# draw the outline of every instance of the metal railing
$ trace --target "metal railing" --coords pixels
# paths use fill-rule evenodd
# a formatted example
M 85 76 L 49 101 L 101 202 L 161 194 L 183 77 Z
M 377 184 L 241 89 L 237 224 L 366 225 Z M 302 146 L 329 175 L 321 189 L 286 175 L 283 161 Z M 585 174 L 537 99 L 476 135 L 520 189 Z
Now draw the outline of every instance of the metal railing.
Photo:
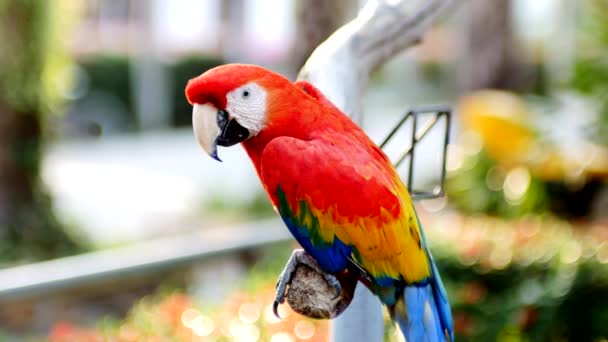
M 233 226 L 207 229 L 165 238 L 136 243 L 128 246 L 19 266 L 0 270 L 0 303 L 13 301 L 91 285 L 96 283 L 168 270 L 209 258 L 290 240 L 291 236 L 279 218 Z
M 427 106 L 418 108 L 408 111 L 380 144 L 379 147 L 383 148 L 396 136 L 397 132 L 401 130 L 408 121 L 412 120 L 412 124 L 410 144 L 404 152 L 392 163 L 398 168 L 409 156 L 408 163 L 408 176 L 406 180 L 407 187 L 413 200 L 419 200 L 435 198 L 443 196 L 445 192 L 444 185 L 446 174 L 447 148 L 449 141 L 449 135 L 451 127 L 451 108 L 444 106 Z M 440 164 L 440 174 L 439 185 L 436 191 L 428 191 L 416 190 L 414 187 L 414 178 L 415 170 L 414 166 L 415 160 L 415 150 L 418 143 L 441 121 L 445 122 L 444 129 L 442 151 Z M 432 115 L 432 117 L 420 130 L 418 127 L 420 119 L 422 115 Z

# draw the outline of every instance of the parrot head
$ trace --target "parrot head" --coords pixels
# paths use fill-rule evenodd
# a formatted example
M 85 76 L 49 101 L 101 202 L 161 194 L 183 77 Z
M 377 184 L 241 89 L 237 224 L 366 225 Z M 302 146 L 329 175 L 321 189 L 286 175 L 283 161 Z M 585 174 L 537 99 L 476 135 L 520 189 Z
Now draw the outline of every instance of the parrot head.
M 269 105 L 278 92 L 292 84 L 286 78 L 255 65 L 235 64 L 228 64 L 211 69 L 188 82 L 185 92 L 187 100 L 193 107 L 193 129 L 199 144 L 214 159 L 221 161 L 217 153 L 217 146 L 231 146 L 258 135 L 268 123 Z

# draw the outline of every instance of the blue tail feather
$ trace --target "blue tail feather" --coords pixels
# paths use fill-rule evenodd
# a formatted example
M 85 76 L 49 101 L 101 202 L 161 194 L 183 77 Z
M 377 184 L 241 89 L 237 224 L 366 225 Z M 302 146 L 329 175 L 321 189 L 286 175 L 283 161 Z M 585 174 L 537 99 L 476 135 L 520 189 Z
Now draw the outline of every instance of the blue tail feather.
M 431 257 L 432 276 L 423 283 L 415 284 L 407 286 L 403 289 L 403 295 L 398 297 L 395 304 L 389 307 L 393 319 L 399 326 L 407 341 L 423 341 L 427 342 L 444 341 L 453 341 L 453 326 L 451 313 L 448 300 L 439 275 Z
M 443 327 L 447 332 L 451 341 L 455 340 L 454 339 L 453 326 L 453 320 L 450 306 L 446 292 L 436 265 L 432 257 L 429 252 L 429 257 L 432 270 L 432 277 L 430 282 L 432 286 L 435 300 L 441 322 Z
M 393 312 L 393 319 L 399 326 L 403 334 L 407 341 L 436 342 L 445 341 L 445 336 L 443 331 L 442 324 L 434 297 L 431 284 L 419 286 L 415 285 L 406 287 L 403 292 L 403 297 L 398 300 Z

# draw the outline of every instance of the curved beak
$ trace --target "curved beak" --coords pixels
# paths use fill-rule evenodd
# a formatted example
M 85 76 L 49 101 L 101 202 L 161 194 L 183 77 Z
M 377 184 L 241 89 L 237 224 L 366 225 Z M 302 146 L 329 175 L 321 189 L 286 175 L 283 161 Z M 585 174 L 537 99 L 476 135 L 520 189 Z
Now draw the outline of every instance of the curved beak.
M 199 145 L 212 157 L 217 160 L 221 161 L 217 153 L 217 146 L 231 146 L 243 141 L 249 137 L 250 133 L 247 129 L 239 124 L 235 119 L 231 118 L 225 110 L 221 109 L 219 110 L 213 105 L 207 103 L 202 105 L 198 104 L 193 104 L 193 129 Z

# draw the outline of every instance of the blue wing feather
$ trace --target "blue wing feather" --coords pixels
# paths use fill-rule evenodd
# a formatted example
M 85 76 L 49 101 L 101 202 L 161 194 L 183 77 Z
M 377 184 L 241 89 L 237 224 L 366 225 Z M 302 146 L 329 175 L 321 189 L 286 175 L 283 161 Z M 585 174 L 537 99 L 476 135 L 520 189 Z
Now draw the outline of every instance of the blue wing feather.
M 311 255 L 325 272 L 334 274 L 344 271 L 348 265 L 348 259 L 352 253 L 353 247 L 345 244 L 337 237 L 334 238 L 332 243 L 321 243 L 321 240 L 313 238 L 312 235 L 316 228 L 302 225 L 292 212 L 285 198 L 284 192 L 278 187 L 279 206 L 278 207 L 280 216 L 294 237 L 306 252 Z

